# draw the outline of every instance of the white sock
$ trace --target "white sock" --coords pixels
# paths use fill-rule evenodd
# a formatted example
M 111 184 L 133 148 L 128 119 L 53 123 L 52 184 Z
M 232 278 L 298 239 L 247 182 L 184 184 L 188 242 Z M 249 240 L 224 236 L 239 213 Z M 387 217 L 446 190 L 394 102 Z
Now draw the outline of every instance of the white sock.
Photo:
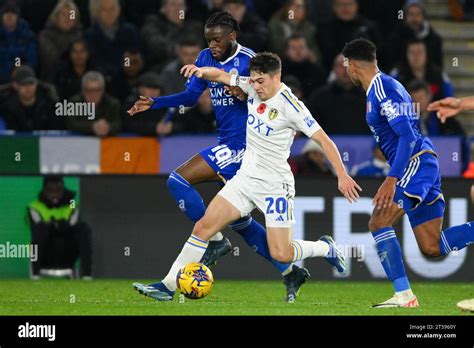
M 329 244 L 325 242 L 321 241 L 317 241 L 293 240 L 292 244 L 294 252 L 293 262 L 308 258 L 322 256 L 326 256 L 329 251 Z
M 411 288 L 403 291 L 396 292 L 397 295 L 402 296 L 406 298 L 410 298 L 414 296 L 414 293 L 413 293 Z
M 171 267 L 170 271 L 162 281 L 163 283 L 169 290 L 174 291 L 176 290 L 176 279 L 179 269 L 189 263 L 195 262 L 199 262 L 204 254 L 209 243 L 192 235 L 191 235 L 185 244 L 181 252 Z
M 222 233 L 221 232 L 217 232 L 216 234 L 209 239 L 209 241 L 221 241 L 224 237 Z

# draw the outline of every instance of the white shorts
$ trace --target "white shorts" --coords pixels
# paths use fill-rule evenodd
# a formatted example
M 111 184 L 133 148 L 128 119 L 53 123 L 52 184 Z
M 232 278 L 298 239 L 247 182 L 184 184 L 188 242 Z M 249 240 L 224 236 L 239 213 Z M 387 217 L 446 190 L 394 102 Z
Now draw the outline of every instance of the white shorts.
M 293 214 L 294 195 L 295 195 L 294 185 L 278 182 L 268 182 L 261 179 L 253 178 L 239 171 L 232 179 L 228 181 L 218 194 L 222 196 L 241 212 L 241 217 L 248 216 L 256 207 L 264 214 L 267 227 L 291 227 L 295 222 Z

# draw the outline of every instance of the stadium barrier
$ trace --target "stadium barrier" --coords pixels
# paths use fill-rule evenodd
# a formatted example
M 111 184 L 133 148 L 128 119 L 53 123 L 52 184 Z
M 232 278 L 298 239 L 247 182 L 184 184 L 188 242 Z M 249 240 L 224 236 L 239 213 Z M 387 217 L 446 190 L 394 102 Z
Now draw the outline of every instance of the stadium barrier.
M 193 224 L 184 217 L 167 191 L 166 176 L 141 176 L 102 175 L 96 176 L 67 177 L 66 186 L 79 192 L 78 198 L 82 217 L 93 229 L 93 275 L 98 278 L 160 278 L 165 274 L 192 230 Z M 370 179 L 357 180 L 364 189 L 360 202 L 351 205 L 338 193 L 336 180 L 299 177 L 296 181 L 295 215 L 297 222 L 294 229 L 294 237 L 315 240 L 325 234 L 333 235 L 350 257 L 350 271 L 347 279 L 358 280 L 386 279 L 366 224 L 372 209 L 371 200 L 382 180 Z M 411 229 L 406 218 L 395 227 L 402 246 L 408 276 L 413 280 L 432 280 L 473 281 L 474 250 L 467 248 L 441 259 L 427 260 L 418 249 Z M 41 176 L 0 176 L 0 245 L 29 243 L 29 233 L 24 219 L 27 203 L 35 198 L 41 185 Z M 233 252 L 221 260 L 213 270 L 217 279 L 280 279 L 278 272 L 267 262 L 253 252 L 236 233 L 226 229 L 226 234 L 234 244 Z M 473 220 L 472 206 L 469 200 L 470 181 L 461 179 L 445 179 L 442 184 L 447 204 L 445 227 Z M 27 277 L 29 261 L 25 258 L 0 258 L 0 277 Z M 339 279 L 323 259 L 311 259 L 305 263 L 315 280 Z M 204 184 L 197 186 L 205 201 L 209 202 L 219 189 L 216 184 Z M 256 211 L 254 216 L 262 222 L 262 215 Z
M 0 136 L 0 174 L 43 174 L 52 173 L 75 174 L 148 174 L 169 173 L 200 150 L 217 144 L 215 135 L 182 135 L 166 137 L 161 139 L 153 137 L 124 136 L 99 139 L 95 137 L 75 136 L 61 131 L 57 136 L 42 135 L 6 136 Z M 460 177 L 463 159 L 461 155 L 462 141 L 460 137 L 452 136 L 432 137 L 439 156 L 441 172 L 444 177 Z M 346 136 L 336 135 L 332 137 L 339 149 L 346 165 L 349 170 L 355 165 L 371 159 L 373 142 L 372 136 Z M 296 139 L 291 150 L 292 155 L 299 155 L 308 138 L 301 137 Z

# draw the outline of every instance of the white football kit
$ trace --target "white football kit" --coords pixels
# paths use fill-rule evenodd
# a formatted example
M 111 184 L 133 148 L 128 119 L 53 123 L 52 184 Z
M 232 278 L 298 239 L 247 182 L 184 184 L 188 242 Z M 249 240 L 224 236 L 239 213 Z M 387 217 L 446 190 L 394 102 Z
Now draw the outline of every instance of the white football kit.
M 302 131 L 306 136 L 310 137 L 321 128 L 304 104 L 295 97 L 287 86 L 282 83 L 280 90 L 270 99 L 262 101 L 249 82 L 249 77 L 232 75 L 231 86 L 239 86 L 248 96 L 248 115 L 246 135 L 246 148 L 241 167 L 233 178 L 229 180 L 219 194 L 237 208 L 241 213 L 242 217 L 247 215 L 256 207 L 264 213 L 267 227 L 289 227 L 294 223 L 293 210 L 293 204 L 295 192 L 294 185 L 294 178 L 287 160 L 290 154 L 290 150 L 296 131 Z

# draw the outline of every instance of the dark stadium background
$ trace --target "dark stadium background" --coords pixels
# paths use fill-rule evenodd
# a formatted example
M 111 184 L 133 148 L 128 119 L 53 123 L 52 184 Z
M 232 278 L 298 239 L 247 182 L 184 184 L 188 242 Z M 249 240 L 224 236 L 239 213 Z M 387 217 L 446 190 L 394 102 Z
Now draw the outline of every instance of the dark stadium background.
M 58 1 L 52 0 L 0 0 L 0 11 L 17 13 L 21 19 L 21 37 L 13 43 L 0 31 L 0 242 L 29 243 L 29 231 L 25 221 L 26 205 L 38 194 L 43 174 L 65 174 L 67 187 L 77 192 L 82 219 L 89 223 L 93 232 L 93 276 L 97 278 L 161 277 L 165 272 L 193 226 L 179 211 L 166 188 L 166 176 L 177 165 L 176 160 L 207 146 L 213 140 L 215 127 L 208 99 L 183 114 L 172 110 L 159 111 L 145 119 L 130 119 L 124 112 L 137 97 L 137 83 L 148 73 L 146 83 L 158 86 L 162 94 L 176 93 L 185 81 L 176 76 L 172 64 L 179 66 L 173 46 L 182 43 L 204 48 L 203 24 L 213 9 L 208 7 L 213 1 L 191 0 L 183 7 L 184 1 L 168 0 L 169 11 L 185 11 L 184 26 L 173 25 L 160 11 L 161 1 L 147 0 L 121 1 L 120 28 L 124 30 L 122 40 L 105 51 L 97 42 L 99 34 L 88 11 L 101 0 L 76 0 L 80 21 L 74 32 L 64 33 L 47 20 Z M 282 56 L 284 67 L 283 78 L 308 106 L 331 136 L 343 135 L 349 169 L 372 158 L 371 135 L 365 124 L 365 97 L 363 92 L 350 88 L 347 96 L 331 93 L 332 63 L 344 40 L 361 36 L 373 39 L 379 46 L 379 64 L 385 72 L 404 78 L 403 50 L 410 37 L 403 25 L 404 6 L 422 8 L 426 21 L 423 39 L 427 41 L 429 74 L 425 76 L 434 96 L 445 97 L 443 87 L 449 85 L 456 97 L 472 94 L 474 89 L 474 66 L 472 58 L 472 43 L 474 39 L 473 2 L 436 0 L 416 1 L 393 0 L 389 1 L 358 0 L 358 13 L 354 19 L 343 21 L 333 13 L 331 0 L 281 1 L 248 0 L 244 1 L 224 1 L 225 5 L 245 4 L 246 13 L 242 20 L 238 41 L 256 51 L 275 50 Z M 108 121 L 112 126 L 107 134 L 98 135 L 54 114 L 54 104 L 82 92 L 68 65 L 67 46 L 81 37 L 90 45 L 90 59 L 85 70 L 97 70 L 105 76 Z M 470 180 L 473 168 L 470 164 L 471 135 L 474 128 L 472 115 L 464 114 L 448 128 L 433 123 L 426 131 L 441 142 L 440 153 L 447 148 L 440 160 L 448 174 L 442 185 L 448 202 L 458 199 L 452 209 L 448 203 L 446 226 L 454 219 L 472 218 L 472 206 L 469 200 Z M 332 201 L 338 196 L 335 180 L 327 169 L 296 175 L 297 197 L 324 197 L 324 212 L 305 214 L 303 236 L 313 239 L 323 234 L 336 234 L 333 223 L 335 213 Z M 215 269 L 220 279 L 279 279 L 273 269 L 247 248 L 236 234 L 226 231 L 239 251 L 239 256 L 228 255 Z M 20 67 L 31 66 L 40 82 L 42 107 L 24 112 L 12 85 L 12 58 L 20 54 Z M 455 267 L 444 260 L 430 261 L 427 272 L 436 273 L 437 267 L 454 267 L 441 280 L 472 281 L 473 250 L 449 258 L 466 257 Z M 0 277 L 29 277 L 28 260 L 0 259 Z M 294 62 L 284 49 L 287 30 L 297 35 L 293 39 L 300 43 L 302 36 L 311 52 L 300 62 Z M 286 5 L 301 9 L 304 4 L 305 18 L 296 30 L 280 19 Z M 316 280 L 336 278 L 320 259 L 306 262 Z M 367 233 L 368 213 L 354 213 L 349 228 L 352 234 Z M 365 280 L 383 277 L 373 275 L 364 264 L 353 260 L 350 279 Z M 372 197 L 381 181 L 374 178 L 361 178 L 365 198 Z M 172 112 L 176 112 L 171 133 L 155 131 L 157 124 Z M 199 186 L 207 203 L 218 190 L 215 184 Z M 291 156 L 298 163 L 305 140 L 299 138 Z M 408 277 L 415 280 L 437 278 L 421 275 L 408 265 Z M 402 246 L 410 232 L 399 226 L 398 230 Z M 336 0 L 341 7 L 355 6 L 356 0 Z M 124 72 L 121 62 L 131 61 L 134 69 Z M 334 111 L 321 101 L 329 93 Z M 405 257 L 424 258 L 412 250 L 405 251 Z M 121 161 L 125 153 L 132 154 L 129 161 Z M 130 247 L 130 256 L 123 255 L 126 247 Z

